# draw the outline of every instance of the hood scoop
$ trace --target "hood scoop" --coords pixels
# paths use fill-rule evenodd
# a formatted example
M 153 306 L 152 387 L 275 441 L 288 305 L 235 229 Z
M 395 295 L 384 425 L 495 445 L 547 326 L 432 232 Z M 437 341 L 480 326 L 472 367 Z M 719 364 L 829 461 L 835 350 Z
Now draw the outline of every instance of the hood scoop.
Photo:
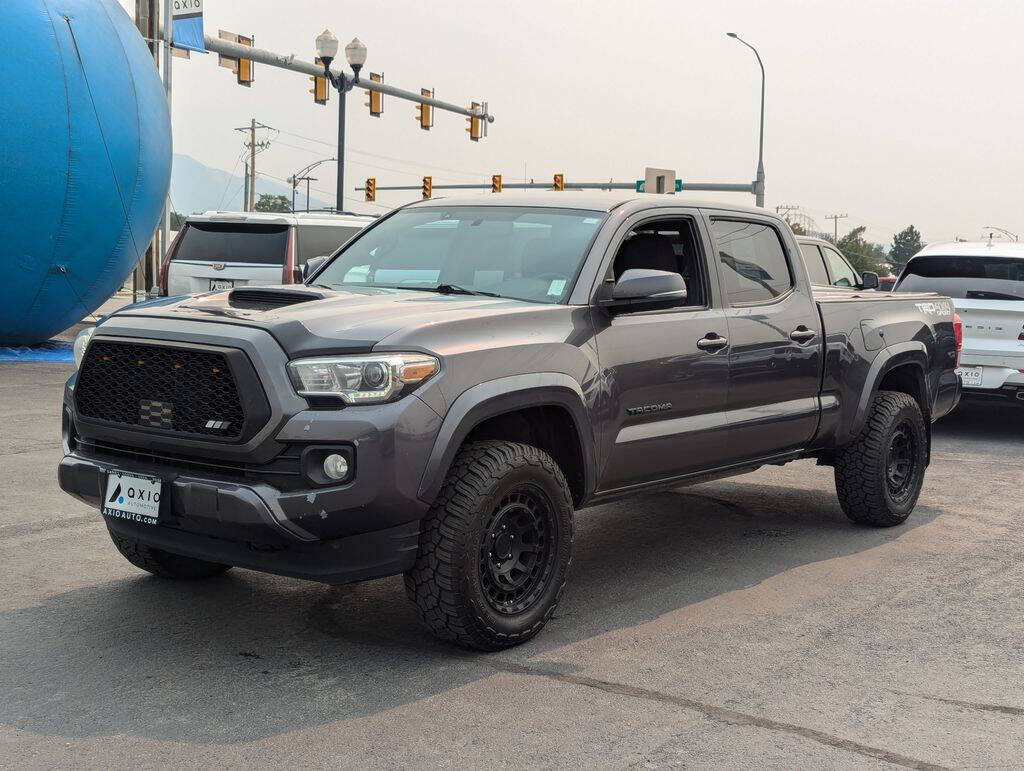
M 249 310 L 270 310 L 306 302 L 322 299 L 328 295 L 320 292 L 305 290 L 295 290 L 275 288 L 246 287 L 232 290 L 228 296 L 228 305 L 233 308 Z

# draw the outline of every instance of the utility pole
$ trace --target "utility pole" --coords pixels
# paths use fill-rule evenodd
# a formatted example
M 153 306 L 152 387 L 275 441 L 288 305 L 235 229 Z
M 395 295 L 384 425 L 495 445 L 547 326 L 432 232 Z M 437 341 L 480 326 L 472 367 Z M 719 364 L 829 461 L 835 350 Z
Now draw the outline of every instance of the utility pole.
M 249 164 L 247 160 L 244 164 L 244 173 L 243 206 L 243 211 L 248 211 L 249 189 Z
M 828 215 L 824 218 L 828 219 L 832 219 L 834 222 L 834 241 L 838 242 L 838 221 L 841 219 L 847 218 L 849 214 L 840 214 L 836 214 Z
M 249 159 L 246 165 L 246 185 L 243 200 L 243 211 L 254 211 L 256 198 L 255 190 L 256 174 L 256 153 L 267 149 L 270 145 L 270 140 L 266 139 L 257 141 L 255 132 L 259 129 L 275 130 L 252 117 L 249 126 L 239 127 L 233 129 L 240 132 L 248 132 L 249 138 L 243 145 L 249 149 Z
M 799 205 L 777 205 L 775 208 L 776 213 L 782 215 L 784 219 L 788 220 L 788 216 L 790 212 L 799 210 Z
M 256 142 L 255 138 L 256 124 L 255 118 L 252 118 L 250 126 L 250 154 L 249 171 L 250 179 L 249 190 L 248 211 L 254 211 L 256 164 L 255 158 L 256 152 Z

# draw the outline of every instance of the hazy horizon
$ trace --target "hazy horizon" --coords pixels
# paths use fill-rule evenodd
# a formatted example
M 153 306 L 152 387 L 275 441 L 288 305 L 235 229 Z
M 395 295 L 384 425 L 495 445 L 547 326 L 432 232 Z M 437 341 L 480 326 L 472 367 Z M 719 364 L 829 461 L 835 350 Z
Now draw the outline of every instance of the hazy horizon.
M 257 46 L 312 60 L 315 35 L 328 26 L 344 43 L 358 35 L 370 49 L 365 71 L 383 72 L 387 83 L 408 89 L 435 87 L 438 98 L 465 104 L 486 99 L 496 119 L 486 139 L 469 142 L 463 117 L 438 111 L 432 131 L 418 129 L 414 104 L 387 97 L 382 118 L 369 117 L 362 89 L 348 94 L 346 208 L 378 212 L 419 196 L 415 193 L 380 193 L 374 207 L 352 189 L 373 175 L 379 184 L 416 184 L 425 173 L 442 182 L 488 182 L 494 172 L 511 181 L 565 173 L 567 180 L 635 180 L 647 165 L 673 167 L 684 181 L 750 182 L 756 166 L 760 74 L 753 53 L 724 34 L 734 30 L 759 49 L 767 72 L 765 159 L 767 208 L 797 204 L 823 231 L 832 229 L 827 213 L 846 213 L 839 233 L 864 224 L 870 240 L 889 244 L 894 233 L 912 222 L 928 241 L 981 237 L 984 225 L 996 225 L 1024 235 L 1020 202 L 1024 154 L 1017 136 L 1024 123 L 1024 104 L 1017 98 L 1024 6 L 1010 2 L 880 2 L 848 3 L 734 0 L 709 6 L 655 1 L 632 7 L 603 2 L 553 4 L 527 0 L 511 6 L 399 2 L 345 6 L 320 0 L 304 1 L 301 13 L 266 0 L 206 0 L 206 32 L 215 36 L 218 29 L 254 34 Z M 232 130 L 254 118 L 279 130 L 257 160 L 258 173 L 280 181 L 312 161 L 335 154 L 337 94 L 326 107 L 314 105 L 305 76 L 258 64 L 252 88 L 239 87 L 212 54 L 174 60 L 172 116 L 176 151 L 228 172 L 241 173 L 242 135 Z M 334 164 L 318 168 L 313 195 L 333 199 Z M 686 194 L 753 205 L 752 195 Z

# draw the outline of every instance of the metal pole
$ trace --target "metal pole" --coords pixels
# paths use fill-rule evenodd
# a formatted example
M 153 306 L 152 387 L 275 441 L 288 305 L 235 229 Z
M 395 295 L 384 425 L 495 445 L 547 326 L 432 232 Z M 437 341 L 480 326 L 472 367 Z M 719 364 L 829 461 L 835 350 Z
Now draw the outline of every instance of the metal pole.
M 308 213 L 310 210 L 310 183 L 312 178 L 307 177 L 306 178 L 306 184 L 307 188 L 306 195 L 306 212 Z
M 684 183 L 682 187 L 683 192 L 699 191 L 704 192 L 731 192 L 754 193 L 754 185 L 750 183 Z M 566 190 L 574 189 L 579 190 L 589 189 L 610 190 L 635 190 L 635 182 L 574 182 L 567 180 L 563 183 Z M 491 190 L 491 183 L 455 183 L 453 184 L 432 184 L 432 190 Z M 503 183 L 503 189 L 552 189 L 552 184 L 548 182 L 514 183 L 514 182 Z M 391 186 L 379 185 L 375 188 L 379 191 L 420 191 L 422 187 L 418 185 L 397 185 Z M 363 191 L 365 187 L 356 187 L 354 191 Z
M 207 50 L 236 58 L 245 58 L 260 63 L 309 75 L 324 76 L 324 66 L 301 60 L 292 55 L 282 55 L 268 50 L 245 46 L 226 40 L 205 35 L 204 44 Z M 357 88 L 375 91 L 402 99 L 432 106 L 438 109 L 463 115 L 479 117 L 490 123 L 494 123 L 494 117 L 488 113 L 479 114 L 466 107 L 423 95 L 378 82 L 360 79 Z M 347 81 L 354 80 L 354 76 L 343 70 L 330 70 L 336 78 L 343 75 Z
M 339 99 L 337 152 L 336 203 L 336 212 L 340 214 L 344 211 L 343 197 L 344 181 L 344 160 L 345 138 L 346 106 L 346 92 L 344 88 L 337 89 Z M 307 212 L 308 208 L 308 193 L 307 195 Z
M 170 217 L 170 200 L 168 196 L 165 200 L 161 218 L 159 251 L 153 249 L 153 258 L 147 278 L 149 285 L 145 289 L 155 297 L 156 284 L 159 274 L 159 267 L 163 257 L 169 247 Z M 172 102 L 172 57 L 170 38 L 169 34 L 161 51 L 163 59 L 163 78 L 168 110 L 170 115 Z M 171 31 L 172 15 L 172 0 L 163 0 L 163 28 Z
M 764 169 L 763 156 L 765 114 L 765 71 L 760 55 L 755 47 L 734 33 L 727 33 L 728 36 L 737 40 L 754 52 L 756 58 L 760 68 L 762 77 L 761 88 L 759 141 L 759 150 L 754 193 L 757 207 L 764 207 L 765 174 Z

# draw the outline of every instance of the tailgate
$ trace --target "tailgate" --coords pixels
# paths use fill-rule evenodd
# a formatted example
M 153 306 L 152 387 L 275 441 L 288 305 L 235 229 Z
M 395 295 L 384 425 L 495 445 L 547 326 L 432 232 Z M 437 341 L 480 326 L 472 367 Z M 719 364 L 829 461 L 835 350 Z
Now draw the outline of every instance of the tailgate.
M 1019 370 L 1024 368 L 1024 303 L 1018 301 L 990 300 L 955 298 L 954 304 L 963 324 L 963 346 L 960 360 L 963 365 L 976 365 L 1002 367 Z

